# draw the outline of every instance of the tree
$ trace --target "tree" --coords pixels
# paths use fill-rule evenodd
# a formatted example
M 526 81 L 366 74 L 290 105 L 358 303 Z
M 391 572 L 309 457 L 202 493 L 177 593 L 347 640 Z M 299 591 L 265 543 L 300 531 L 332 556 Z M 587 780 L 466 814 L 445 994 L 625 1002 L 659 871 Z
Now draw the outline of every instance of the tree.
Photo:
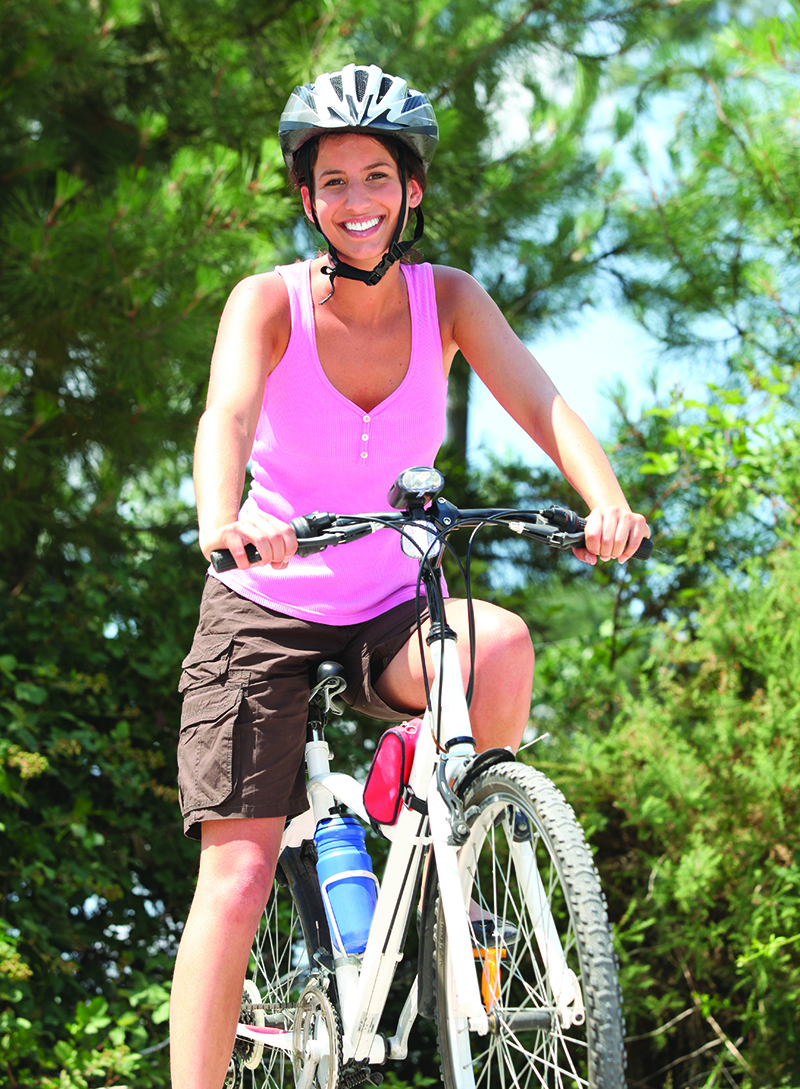
M 428 256 L 450 258 L 480 275 L 521 330 L 562 315 L 587 297 L 595 264 L 587 248 L 607 216 L 608 197 L 580 140 L 587 111 L 608 58 L 664 24 L 689 34 L 683 8 L 585 3 L 375 2 L 296 0 L 270 5 L 243 0 L 224 5 L 116 0 L 94 4 L 9 0 L 0 16 L 2 111 L 0 115 L 0 492 L 3 510 L 0 694 L 6 722 L 0 745 L 2 825 L 0 984 L 4 1071 L 11 1085 L 164 1084 L 163 1022 L 172 954 L 191 892 L 195 850 L 181 838 L 175 806 L 173 761 L 177 671 L 194 623 L 203 564 L 189 549 L 194 513 L 182 494 L 215 324 L 228 287 L 244 275 L 294 257 L 298 225 L 273 130 L 289 86 L 366 53 L 432 91 L 446 139 L 430 194 Z M 525 137 L 509 151 L 496 110 L 515 72 L 521 75 L 531 102 Z M 463 453 L 465 380 L 454 378 L 453 451 Z M 596 206 L 581 218 L 574 204 L 590 196 Z M 708 9 L 691 5 L 696 20 Z
M 691 51 L 670 45 L 654 55 L 644 71 L 636 71 L 632 108 L 618 111 L 617 132 L 628 139 L 641 172 L 641 186 L 629 186 L 627 200 L 619 201 L 615 232 L 619 259 L 608 264 L 636 315 L 676 358 L 715 364 L 718 377 L 730 372 L 756 390 L 760 380 L 790 382 L 797 376 L 797 260 L 799 239 L 796 217 L 800 191 L 797 163 L 798 138 L 793 119 L 800 103 L 797 82 L 800 30 L 797 3 L 789 3 L 780 17 L 754 19 L 749 25 L 732 23 Z M 668 166 L 654 165 L 636 123 L 661 93 L 679 98 L 681 104 L 667 148 Z
M 750 565 L 737 584 L 720 576 L 698 610 L 693 638 L 679 621 L 664 627 L 652 650 L 646 677 L 634 691 L 609 677 L 605 683 L 616 699 L 611 714 L 595 701 L 602 722 L 570 719 L 567 701 L 549 698 L 551 742 L 535 747 L 537 765 L 553 774 L 591 830 L 620 949 L 629 1046 L 629 1078 L 648 1085 L 683 1084 L 727 1073 L 731 1085 L 796 1085 L 798 1041 L 794 1014 L 799 978 L 797 899 L 797 716 L 793 682 L 799 610 L 797 551 L 790 549 L 773 554 L 766 574 L 761 563 Z M 604 666 L 602 639 L 584 652 L 580 675 L 570 674 L 565 654 L 547 664 L 551 696 L 579 685 L 601 691 Z
M 694 53 L 668 46 L 636 83 L 642 109 L 663 87 L 686 95 L 670 153 L 673 172 L 659 182 L 638 148 L 646 185 L 619 201 L 604 261 L 640 318 L 674 356 L 707 361 L 716 383 L 663 398 L 639 421 L 623 415 L 616 455 L 620 464 L 640 469 L 653 503 L 658 554 L 640 602 L 660 627 L 643 638 L 646 650 L 635 678 L 626 677 L 613 657 L 614 626 L 572 646 L 554 646 L 539 661 L 540 694 L 551 739 L 533 750 L 538 764 L 551 770 L 590 827 L 617 931 L 630 1036 L 629 1078 L 641 1085 L 795 1085 L 799 1072 L 794 1006 L 798 987 L 796 786 L 798 721 L 794 688 L 794 633 L 798 630 L 797 557 L 798 462 L 796 318 L 796 107 L 797 11 L 792 18 L 732 25 Z M 619 117 L 621 135 L 632 118 Z

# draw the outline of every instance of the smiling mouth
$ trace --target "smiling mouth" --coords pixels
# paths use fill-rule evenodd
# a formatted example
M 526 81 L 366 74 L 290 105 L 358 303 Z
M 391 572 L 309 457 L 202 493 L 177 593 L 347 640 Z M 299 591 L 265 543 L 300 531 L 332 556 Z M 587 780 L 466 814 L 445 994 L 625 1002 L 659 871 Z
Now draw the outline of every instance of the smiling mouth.
M 342 224 L 345 229 L 349 231 L 360 233 L 365 232 L 380 224 L 382 217 L 377 216 L 364 221 L 349 221 Z

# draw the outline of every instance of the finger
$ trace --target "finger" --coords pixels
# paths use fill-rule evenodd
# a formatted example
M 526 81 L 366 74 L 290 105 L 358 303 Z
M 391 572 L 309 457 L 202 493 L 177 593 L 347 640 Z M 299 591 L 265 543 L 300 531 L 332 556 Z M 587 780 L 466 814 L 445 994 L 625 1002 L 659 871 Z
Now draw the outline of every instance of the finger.
M 619 558 L 627 548 L 633 517 L 630 512 L 616 507 L 595 508 L 587 520 L 585 532 L 586 547 L 604 561 Z
M 597 556 L 600 560 L 607 561 L 613 557 L 616 541 L 616 524 L 615 520 L 599 513 L 598 520 L 599 524 L 597 528 L 591 535 L 585 534 L 587 548 Z
M 238 568 L 245 570 L 252 566 L 246 552 L 246 546 L 251 540 L 238 532 L 229 530 L 224 533 L 222 540 L 222 547 L 228 549 L 233 557 Z
M 269 537 L 270 557 L 270 565 L 277 570 L 285 569 L 297 550 L 297 539 L 292 528 L 280 522 L 280 528 Z
M 638 516 L 637 520 L 634 524 L 629 535 L 626 547 L 619 557 L 619 562 L 624 563 L 635 555 L 642 541 L 652 535 L 649 527 L 642 516 Z
M 297 547 L 297 538 L 291 526 L 279 519 L 271 516 L 263 516 L 259 521 L 257 527 L 258 531 L 265 541 L 269 542 L 269 547 L 272 562 L 281 562 L 295 554 Z
M 268 540 L 258 529 L 247 523 L 237 523 L 223 535 L 223 545 L 229 549 L 240 569 L 248 569 L 252 567 L 260 566 L 271 560 L 271 548 Z M 251 563 L 246 552 L 247 545 L 251 545 L 258 551 L 259 559 L 255 563 Z
M 614 528 L 613 535 L 611 539 L 608 559 L 619 559 L 625 551 L 629 541 L 631 531 L 630 518 L 623 516 L 619 520 Z
M 592 566 L 596 565 L 597 561 L 597 555 L 590 551 L 584 548 L 573 548 L 572 550 L 574 555 L 580 560 Z
M 596 509 L 592 511 L 587 519 L 584 531 L 585 549 L 590 553 L 596 557 L 601 554 L 602 546 L 602 537 L 603 521 L 602 516 L 599 510 Z
M 603 545 L 602 556 L 604 560 L 618 559 L 623 553 L 627 545 L 632 526 L 633 520 L 629 511 L 612 508 L 604 512 L 603 525 Z

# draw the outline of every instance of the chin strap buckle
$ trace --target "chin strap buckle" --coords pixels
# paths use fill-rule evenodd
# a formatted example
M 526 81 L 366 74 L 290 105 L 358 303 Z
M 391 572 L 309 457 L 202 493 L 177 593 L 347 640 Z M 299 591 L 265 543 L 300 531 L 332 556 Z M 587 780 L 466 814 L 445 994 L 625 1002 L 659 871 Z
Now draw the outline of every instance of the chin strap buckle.
M 409 243 L 392 242 L 390 248 L 372 272 L 364 275 L 364 282 L 371 286 L 375 286 L 383 277 L 392 265 L 401 258 L 402 258 L 411 244 Z

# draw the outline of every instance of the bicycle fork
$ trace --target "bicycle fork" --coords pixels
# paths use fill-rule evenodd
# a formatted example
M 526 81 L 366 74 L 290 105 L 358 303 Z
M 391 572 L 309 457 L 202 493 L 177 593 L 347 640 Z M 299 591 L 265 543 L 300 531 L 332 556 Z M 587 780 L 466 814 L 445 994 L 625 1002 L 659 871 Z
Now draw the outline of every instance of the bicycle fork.
M 431 834 L 439 879 L 440 896 L 447 929 L 453 977 L 459 1015 L 467 1019 L 471 1030 L 483 1036 L 490 1028 L 488 1012 L 481 998 L 478 979 L 473 967 L 472 944 L 465 901 L 470 865 L 467 845 L 456 846 L 464 840 L 454 829 L 455 814 L 450 811 L 434 775 L 429 782 L 428 803 Z M 538 869 L 531 840 L 519 842 L 513 839 L 510 845 L 523 897 L 534 924 L 534 933 L 546 974 L 549 978 L 557 1017 L 563 1029 L 583 1023 L 586 1017 L 579 981 L 569 966 L 549 905 L 547 894 Z M 431 645 L 436 667 L 430 706 L 438 707 L 441 692 L 442 720 L 448 724 L 450 736 L 443 739 L 447 750 L 445 780 L 452 783 L 474 753 L 474 745 L 452 744 L 453 737 L 471 738 L 471 726 L 461 678 L 455 637 L 444 637 Z

